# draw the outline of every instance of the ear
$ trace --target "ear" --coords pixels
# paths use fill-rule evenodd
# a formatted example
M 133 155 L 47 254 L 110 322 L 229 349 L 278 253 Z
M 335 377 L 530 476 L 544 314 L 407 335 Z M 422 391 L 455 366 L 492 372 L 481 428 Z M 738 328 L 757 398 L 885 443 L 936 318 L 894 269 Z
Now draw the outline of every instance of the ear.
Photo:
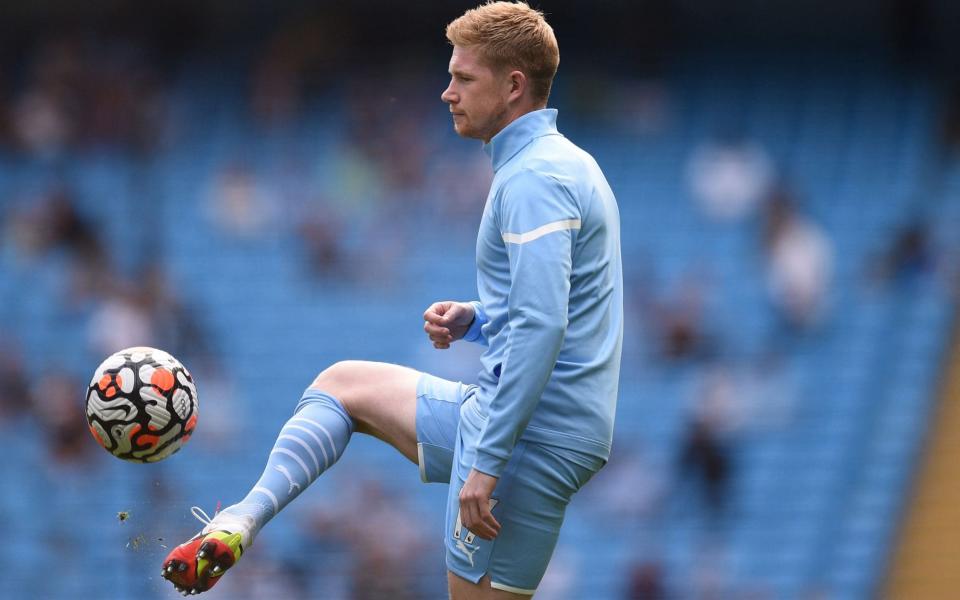
M 512 102 L 518 100 L 527 92 L 528 82 L 526 75 L 522 71 L 514 70 L 509 73 L 508 78 L 510 88 L 509 91 L 508 100 Z

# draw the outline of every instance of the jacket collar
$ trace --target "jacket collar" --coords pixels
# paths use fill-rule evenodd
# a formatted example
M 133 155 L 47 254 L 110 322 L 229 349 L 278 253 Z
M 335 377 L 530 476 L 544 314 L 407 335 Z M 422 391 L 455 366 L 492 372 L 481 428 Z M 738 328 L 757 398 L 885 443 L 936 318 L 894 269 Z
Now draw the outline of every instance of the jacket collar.
M 494 136 L 489 143 L 484 144 L 483 149 L 491 158 L 494 171 L 496 171 L 533 140 L 546 135 L 560 135 L 556 127 L 556 122 L 558 111 L 554 109 L 541 109 L 524 114 L 510 123 Z

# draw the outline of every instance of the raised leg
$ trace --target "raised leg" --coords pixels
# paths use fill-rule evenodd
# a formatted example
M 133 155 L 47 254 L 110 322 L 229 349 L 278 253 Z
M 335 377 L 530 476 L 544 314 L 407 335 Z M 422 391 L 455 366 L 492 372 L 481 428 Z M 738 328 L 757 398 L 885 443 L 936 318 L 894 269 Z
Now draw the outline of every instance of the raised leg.
M 235 564 L 263 526 L 337 461 L 343 453 L 354 431 L 372 435 L 392 445 L 413 462 L 417 462 L 416 417 L 416 387 L 421 374 L 412 369 L 384 363 L 346 361 L 337 363 L 322 372 L 305 392 L 293 415 L 282 428 L 259 479 L 241 501 L 226 508 L 211 519 L 203 519 L 206 525 L 194 538 L 176 547 L 163 562 L 163 575 L 185 594 L 198 593 L 212 588 L 226 570 Z

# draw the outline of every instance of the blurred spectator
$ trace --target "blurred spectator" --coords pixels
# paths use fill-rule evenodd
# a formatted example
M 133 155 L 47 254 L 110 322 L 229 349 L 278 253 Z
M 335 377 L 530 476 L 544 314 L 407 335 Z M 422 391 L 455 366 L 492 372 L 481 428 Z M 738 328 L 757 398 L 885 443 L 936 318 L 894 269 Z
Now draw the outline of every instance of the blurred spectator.
M 233 162 L 222 167 L 215 176 L 207 201 L 207 217 L 221 230 L 234 237 L 241 239 L 255 239 L 275 224 L 278 202 L 274 194 L 248 165 L 238 162 Z
M 656 341 L 656 348 L 660 357 L 668 361 L 707 359 L 715 355 L 717 350 L 715 341 L 705 317 L 705 310 L 707 281 L 704 277 L 694 274 L 688 274 L 679 283 L 677 290 L 667 297 L 659 300 L 655 300 L 648 310 L 648 326 L 653 330 Z
M 61 153 L 73 134 L 72 128 L 63 109 L 51 95 L 39 90 L 33 90 L 22 95 L 18 100 L 14 109 L 13 120 L 16 135 L 23 148 L 29 153 L 45 158 L 52 158 Z
M 42 427 L 45 438 L 44 443 L 50 457 L 56 464 L 78 468 L 87 466 L 96 447 L 88 435 L 83 435 L 83 428 L 81 424 L 85 423 L 84 407 L 85 397 L 80 393 L 85 389 L 83 383 L 56 367 L 48 367 L 44 376 L 39 379 L 32 393 L 34 413 Z
M 351 81 L 347 94 L 349 100 L 346 104 L 347 141 L 350 146 L 373 163 L 382 176 L 388 190 L 392 192 L 415 192 L 421 190 L 425 182 L 426 161 L 431 152 L 431 145 L 427 136 L 428 129 L 423 120 L 428 113 L 424 105 L 424 92 L 431 89 L 418 66 L 403 70 L 403 64 L 398 62 L 386 73 L 379 71 L 373 75 L 360 76 Z M 429 94 L 430 102 L 436 102 L 434 94 Z M 443 107 L 436 103 L 435 110 L 442 111 Z M 389 95 L 385 100 L 384 91 Z
M 350 224 L 344 219 L 337 203 L 327 196 L 318 183 L 309 160 L 300 152 L 293 150 L 281 157 L 280 163 L 269 174 L 276 185 L 277 206 L 273 209 L 278 216 L 279 226 L 283 228 L 283 235 L 294 235 L 302 245 L 305 265 L 310 273 L 319 278 L 348 278 L 351 274 L 347 264 L 348 256 L 345 237 Z M 320 174 L 318 178 L 325 179 L 325 174 Z
M 751 213 L 767 192 L 773 179 L 774 171 L 767 153 L 760 144 L 738 134 L 729 134 L 701 144 L 694 150 L 687 167 L 687 179 L 696 199 L 705 213 L 718 221 L 733 221 L 744 217 Z
M 199 321 L 177 293 L 160 264 L 148 264 L 134 270 L 135 277 L 131 279 L 115 279 L 103 294 L 102 302 L 97 305 L 88 323 L 88 338 L 91 348 L 99 355 L 106 355 L 127 347 L 142 345 L 162 347 L 189 364 L 216 363 L 215 351 Z
M 928 227 L 923 222 L 912 222 L 900 227 L 874 266 L 875 276 L 882 282 L 908 283 L 921 276 L 932 273 L 936 267 L 936 256 Z
M 79 119 L 84 110 L 82 95 L 87 84 L 80 43 L 68 36 L 58 36 L 45 41 L 38 48 L 28 69 L 27 81 L 15 103 L 14 121 L 16 134 L 21 146 L 27 153 L 46 159 L 55 158 L 79 137 Z
M 636 259 L 625 274 L 625 325 L 636 333 L 625 338 L 625 348 L 628 353 L 632 343 L 651 350 L 655 358 L 668 362 L 697 361 L 713 357 L 718 350 L 716 337 L 706 316 L 706 306 L 710 289 L 710 281 L 703 270 L 690 270 L 671 286 L 663 286 L 654 272 L 652 261 Z M 637 360 L 649 363 L 649 356 L 638 356 Z M 634 338 L 643 338 L 638 343 Z
M 677 486 L 689 481 L 693 483 L 712 523 L 718 526 L 728 513 L 731 481 L 734 467 L 732 460 L 731 448 L 734 433 L 743 425 L 744 419 L 737 395 L 736 382 L 730 370 L 724 367 L 716 367 L 705 373 L 701 382 L 697 402 L 682 439 L 677 464 Z
M 106 260 L 106 254 L 100 235 L 94 226 L 76 207 L 76 200 L 71 190 L 63 185 L 52 188 L 30 202 L 29 206 L 13 213 L 11 220 L 11 233 L 17 243 L 18 249 L 26 256 L 42 256 L 50 252 L 61 250 L 76 258 L 81 264 L 101 267 Z
M 343 238 L 343 225 L 337 217 L 328 211 L 321 213 L 315 213 L 307 216 L 305 221 L 300 224 L 297 231 L 304 245 L 306 256 L 307 265 L 311 273 L 317 277 L 330 277 L 345 276 L 349 274 L 345 264 L 346 259 Z
M 637 562 L 631 565 L 628 575 L 625 600 L 664 600 L 668 598 L 664 581 L 663 567 L 659 562 L 651 560 Z
M 306 102 L 308 94 L 321 92 L 340 80 L 335 71 L 348 47 L 344 43 L 347 33 L 342 19 L 333 20 L 328 18 L 305 18 L 301 17 L 273 32 L 253 65 L 251 106 L 254 117 L 263 125 L 284 125 L 295 121 Z
M 134 285 L 128 282 L 119 282 L 114 287 L 114 291 L 105 297 L 104 301 L 98 306 L 92 315 L 88 324 L 88 338 L 92 351 L 99 356 L 107 356 L 121 349 L 136 346 L 157 346 L 157 333 L 155 320 L 143 295 Z
M 24 367 L 21 354 L 13 347 L 4 342 L 0 342 L 0 385 L 0 424 L 28 413 L 31 408 L 31 393 L 28 377 Z
M 137 297 L 136 302 L 142 306 L 149 316 L 156 346 L 167 349 L 182 360 L 193 364 L 217 362 L 214 349 L 195 314 L 186 304 L 169 278 L 163 265 L 159 263 L 151 263 L 136 270 L 137 276 L 136 285 L 132 287 Z
M 337 147 L 334 153 L 323 163 L 320 175 L 321 186 L 322 209 L 334 212 L 341 219 L 350 224 L 369 221 L 382 206 L 387 189 L 383 175 L 375 161 L 366 156 L 354 146 L 344 143 Z
M 12 211 L 7 227 L 17 253 L 21 259 L 31 261 L 62 253 L 67 259 L 70 266 L 70 283 L 68 295 L 64 300 L 71 305 L 76 305 L 109 289 L 110 261 L 102 236 L 93 221 L 79 211 L 74 193 L 69 187 L 61 185 L 51 188 L 36 198 L 31 200 L 29 205 Z
M 782 186 L 777 188 L 767 204 L 763 232 L 763 244 L 767 266 L 767 284 L 772 303 L 784 323 L 796 331 L 809 330 L 818 325 L 824 316 L 833 267 L 833 245 L 822 228 L 798 212 L 789 190 Z
M 45 159 L 55 159 L 72 146 L 86 145 L 117 144 L 136 150 L 151 150 L 160 138 L 163 115 L 162 88 L 153 68 L 143 57 L 143 49 L 136 44 L 115 39 L 99 39 L 95 36 L 55 35 L 41 42 L 28 65 L 23 88 L 14 102 L 13 119 L 15 138 L 26 153 Z
M 681 453 L 678 466 L 681 478 L 689 477 L 698 483 L 706 507 L 711 518 L 715 520 L 723 516 L 727 505 L 728 495 L 728 486 L 731 468 L 729 455 L 717 431 L 709 420 L 695 418 L 689 424 L 683 439 Z

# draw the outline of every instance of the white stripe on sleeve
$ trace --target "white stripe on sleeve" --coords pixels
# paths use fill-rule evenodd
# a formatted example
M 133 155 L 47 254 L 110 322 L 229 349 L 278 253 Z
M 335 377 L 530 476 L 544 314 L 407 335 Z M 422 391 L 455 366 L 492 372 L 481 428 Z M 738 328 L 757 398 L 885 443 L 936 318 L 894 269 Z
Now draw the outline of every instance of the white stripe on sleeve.
M 569 219 L 549 223 L 524 233 L 502 233 L 502 238 L 505 243 L 522 244 L 535 240 L 543 236 L 557 231 L 574 229 L 579 230 L 581 227 L 581 219 Z

